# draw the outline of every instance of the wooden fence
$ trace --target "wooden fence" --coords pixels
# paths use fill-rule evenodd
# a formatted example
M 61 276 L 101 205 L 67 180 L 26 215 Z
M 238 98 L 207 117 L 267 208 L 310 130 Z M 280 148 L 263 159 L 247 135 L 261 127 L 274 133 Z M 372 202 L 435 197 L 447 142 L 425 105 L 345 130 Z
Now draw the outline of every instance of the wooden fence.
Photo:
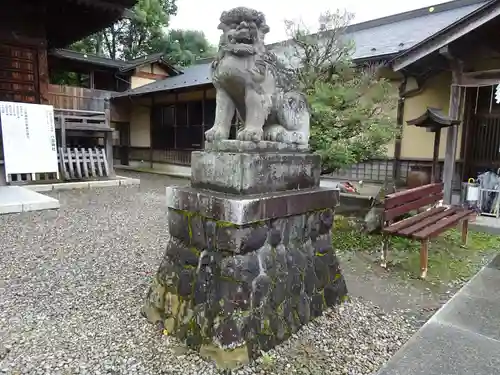
M 57 109 L 68 109 L 105 112 L 107 106 L 106 102 L 114 92 L 103 90 L 90 89 L 78 87 L 59 85 L 49 85 L 48 100 L 50 105 L 53 105 Z
M 106 156 L 105 150 L 100 148 L 90 148 L 86 149 L 82 148 L 64 148 L 60 147 L 58 154 L 58 161 L 62 177 L 66 180 L 84 179 L 100 177 L 110 177 L 110 172 Z

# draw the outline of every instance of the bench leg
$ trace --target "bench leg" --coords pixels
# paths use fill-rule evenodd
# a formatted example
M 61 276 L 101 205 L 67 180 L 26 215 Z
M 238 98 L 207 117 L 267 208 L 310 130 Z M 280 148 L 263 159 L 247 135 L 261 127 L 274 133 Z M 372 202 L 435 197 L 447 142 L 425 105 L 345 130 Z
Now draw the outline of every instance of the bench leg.
M 381 253 L 381 267 L 386 268 L 387 268 L 388 251 L 389 245 L 389 236 L 383 236 L 382 248 Z
M 420 277 L 421 279 L 425 279 L 427 275 L 428 265 L 428 257 L 429 239 L 426 239 L 421 241 L 420 260 L 420 264 L 421 272 Z
M 468 235 L 468 226 L 469 222 L 468 220 L 464 220 L 462 223 L 462 245 L 467 245 Z

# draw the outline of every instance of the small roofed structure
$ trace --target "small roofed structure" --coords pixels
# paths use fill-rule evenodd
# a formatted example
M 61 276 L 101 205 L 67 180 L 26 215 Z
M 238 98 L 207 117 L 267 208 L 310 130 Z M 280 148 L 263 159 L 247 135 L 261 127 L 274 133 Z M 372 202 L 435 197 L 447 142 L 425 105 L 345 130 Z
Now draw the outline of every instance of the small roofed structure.
M 418 127 L 425 128 L 429 131 L 435 133 L 434 142 L 432 167 L 431 182 L 432 184 L 439 180 L 438 169 L 439 148 L 441 135 L 441 129 L 459 124 L 461 120 L 456 120 L 445 114 L 440 109 L 428 107 L 426 111 L 422 115 L 417 118 L 407 121 L 407 125 L 413 125 Z

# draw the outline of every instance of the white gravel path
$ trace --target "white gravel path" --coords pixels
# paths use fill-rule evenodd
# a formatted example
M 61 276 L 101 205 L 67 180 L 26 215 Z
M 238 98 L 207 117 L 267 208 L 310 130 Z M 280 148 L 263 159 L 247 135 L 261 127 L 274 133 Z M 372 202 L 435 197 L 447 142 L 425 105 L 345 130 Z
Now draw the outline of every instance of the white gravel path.
M 124 187 L 54 193 L 61 201 L 61 210 L 0 216 L 0 374 L 136 374 L 209 375 L 218 373 L 213 365 L 204 361 L 194 353 L 184 350 L 175 339 L 161 335 L 138 314 L 150 280 L 157 268 L 168 236 L 164 189 L 168 181 L 165 177 L 141 175 L 141 187 Z M 331 312 L 305 327 L 298 336 L 269 353 L 258 363 L 240 370 L 237 374 L 370 374 L 389 358 L 411 335 L 415 326 L 398 314 L 386 315 L 368 303 L 356 300 L 336 312 Z

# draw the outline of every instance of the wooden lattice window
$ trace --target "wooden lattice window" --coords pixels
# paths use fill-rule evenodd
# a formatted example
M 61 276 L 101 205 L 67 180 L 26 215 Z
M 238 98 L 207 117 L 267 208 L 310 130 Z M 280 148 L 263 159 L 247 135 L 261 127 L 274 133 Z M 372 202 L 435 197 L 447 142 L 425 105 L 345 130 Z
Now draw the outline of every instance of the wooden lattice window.
M 37 54 L 36 49 L 25 46 L 19 46 L 0 43 L 0 101 L 9 101 L 33 103 L 39 102 L 38 77 Z

